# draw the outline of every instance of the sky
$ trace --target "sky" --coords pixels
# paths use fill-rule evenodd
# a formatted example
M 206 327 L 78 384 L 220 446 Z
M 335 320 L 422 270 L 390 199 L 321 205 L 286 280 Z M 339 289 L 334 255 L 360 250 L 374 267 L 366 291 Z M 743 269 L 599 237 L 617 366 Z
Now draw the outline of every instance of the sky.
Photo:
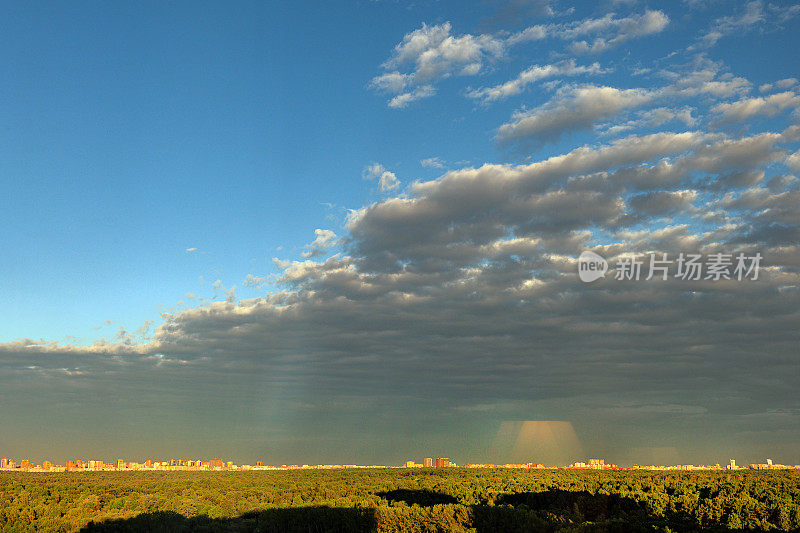
M 5 6 L 0 31 L 5 82 L 0 87 L 0 248 L 0 456 L 42 460 L 224 457 L 240 462 L 394 464 L 443 455 L 458 463 L 521 461 L 564 463 L 599 456 L 618 463 L 800 462 L 800 133 L 800 6 L 797 2 L 484 0 L 478 2 L 361 0 L 353 2 L 28 3 Z M 676 257 L 680 254 L 761 256 L 757 277 L 683 280 L 672 269 L 665 278 L 616 280 L 627 257 Z M 578 278 L 579 255 L 594 251 L 610 264 L 606 276 L 588 283 Z

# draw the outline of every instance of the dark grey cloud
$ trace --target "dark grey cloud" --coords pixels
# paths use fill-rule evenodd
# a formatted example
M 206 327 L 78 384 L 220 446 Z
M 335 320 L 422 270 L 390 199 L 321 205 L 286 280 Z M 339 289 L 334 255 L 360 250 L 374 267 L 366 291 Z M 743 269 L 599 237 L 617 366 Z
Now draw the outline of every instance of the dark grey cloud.
M 655 216 L 671 214 L 681 210 L 687 210 L 696 198 L 696 193 L 693 191 L 654 191 L 635 195 L 628 199 L 628 205 L 640 213 L 647 216 Z
M 24 341 L 0 346 L 3 389 L 8 397 L 33 383 L 48 385 L 46 397 L 62 406 L 89 405 L 88 412 L 129 417 L 131 427 L 141 428 L 162 409 L 180 408 L 188 423 L 203 419 L 202 405 L 218 427 L 204 445 L 180 443 L 200 452 L 219 444 L 234 432 L 270 445 L 274 457 L 299 460 L 298 453 L 323 453 L 295 436 L 309 430 L 334 443 L 354 437 L 380 443 L 380 432 L 402 430 L 431 446 L 451 440 L 454 429 L 422 435 L 441 424 L 475 428 L 474 441 L 460 446 L 465 460 L 479 460 L 497 420 L 556 419 L 572 420 L 587 446 L 626 457 L 625 445 L 609 435 L 585 433 L 602 419 L 640 448 L 661 437 L 663 421 L 697 427 L 696 444 L 682 447 L 682 454 L 704 454 L 702 426 L 719 426 L 720 438 L 736 436 L 747 450 L 741 418 L 788 408 L 782 427 L 798 429 L 797 373 L 799 261 L 796 180 L 786 179 L 767 187 L 764 180 L 719 179 L 727 173 L 759 171 L 782 162 L 793 131 L 740 137 L 694 132 L 635 135 L 525 165 L 490 165 L 447 172 L 435 180 L 414 183 L 407 195 L 385 199 L 350 214 L 342 253 L 315 260 L 281 261 L 280 290 L 255 299 L 211 303 L 165 315 L 149 342 L 100 343 L 86 348 Z M 765 262 L 758 281 L 616 281 L 611 277 L 586 285 L 576 276 L 576 256 L 590 248 L 613 263 L 625 252 L 761 251 Z M 254 412 L 273 431 L 269 436 L 246 422 Z M 358 419 L 406 420 L 416 421 L 360 426 Z M 91 397 L 112 392 L 120 399 L 104 406 Z M 317 250 L 337 236 L 320 230 Z M 157 408 L 148 398 L 159 394 L 166 403 Z M 52 410 L 52 418 L 64 414 L 65 407 Z M 121 435 L 135 430 L 116 425 Z

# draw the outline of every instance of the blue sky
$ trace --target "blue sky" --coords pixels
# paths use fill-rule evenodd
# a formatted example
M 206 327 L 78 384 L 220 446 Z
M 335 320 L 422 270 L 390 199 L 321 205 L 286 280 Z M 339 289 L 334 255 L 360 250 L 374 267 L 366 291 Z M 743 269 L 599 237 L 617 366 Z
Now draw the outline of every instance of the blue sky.
M 216 3 L 131 6 L 30 5 L 9 7 L 3 31 L 5 69 L 13 73 L 0 95 L 7 105 L 2 153 L 7 188 L 1 246 L 6 250 L 5 281 L 0 287 L 6 319 L 0 326 L 0 337 L 10 342 L 23 337 L 57 339 L 71 335 L 86 343 L 117 331 L 118 324 L 132 331 L 191 294 L 213 299 L 216 279 L 247 296 L 242 280 L 249 274 L 275 273 L 273 257 L 294 258 L 319 227 L 341 228 L 344 213 L 376 198 L 372 185 L 361 179 L 363 167 L 378 160 L 406 182 L 435 176 L 439 170 L 421 168 L 419 160 L 435 157 L 451 162 L 521 161 L 520 155 L 497 149 L 491 141 L 494 129 L 516 109 L 546 98 L 546 91 L 535 88 L 486 109 L 464 96 L 465 86 L 488 86 L 563 51 L 560 42 L 530 45 L 497 62 L 481 76 L 443 79 L 436 97 L 403 110 L 389 109 L 368 85 L 401 37 L 422 24 L 452 23 L 454 35 L 482 30 L 513 31 L 543 19 L 523 16 L 497 20 L 501 7 L 487 3 L 470 9 L 444 2 L 363 2 L 344 6 L 313 3 L 269 6 L 243 3 L 235 9 Z M 624 46 L 602 55 L 609 73 L 594 78 L 602 83 L 636 87 L 629 70 L 667 62 L 676 41 L 688 41 L 731 10 L 722 2 L 706 8 L 677 8 L 666 34 L 636 40 L 636 54 Z M 729 36 L 710 55 L 757 84 L 793 76 L 798 62 L 787 55 L 785 62 L 758 60 L 776 48 L 790 49 L 795 39 L 790 22 L 740 38 Z M 575 20 L 627 6 L 588 4 L 556 20 Z M 543 147 L 540 158 L 576 144 L 575 136 L 560 145 Z M 94 329 L 112 320 L 114 328 Z
M 130 329 L 158 316 L 159 306 L 171 307 L 188 293 L 213 297 L 211 284 L 219 278 L 226 286 L 239 285 L 246 275 L 273 272 L 272 257 L 294 257 L 318 227 L 341 226 L 343 213 L 375 197 L 360 176 L 365 165 L 375 160 L 386 161 L 415 177 L 433 174 L 419 167 L 418 159 L 444 154 L 458 159 L 487 151 L 485 139 L 474 139 L 475 149 L 450 141 L 461 129 L 456 119 L 440 120 L 421 108 L 402 114 L 386 108 L 366 87 L 387 51 L 420 14 L 397 4 L 365 3 L 344 8 L 316 3 L 269 6 L 245 4 L 234 10 L 220 4 L 175 3 L 168 6 L 30 6 L 10 8 L 4 27 L 5 68 L 15 73 L 1 91 L 8 108 L 3 146 L 4 179 L 8 184 L 1 246 L 8 251 L 2 293 L 7 312 L 0 334 L 5 339 L 75 336 L 89 342 L 99 335 L 93 329 L 109 319 Z M 474 111 L 458 101 L 462 120 Z
M 475 459 L 502 420 L 569 420 L 590 444 L 626 460 L 632 455 L 591 422 L 669 412 L 699 443 L 675 453 L 698 460 L 732 440 L 754 456 L 767 445 L 745 421 L 759 412 L 778 417 L 790 438 L 771 437 L 768 443 L 790 451 L 800 427 L 800 405 L 786 395 L 762 399 L 748 411 L 740 380 L 746 362 L 768 347 L 776 360 L 760 361 L 776 391 L 792 389 L 797 372 L 797 265 L 800 78 L 799 6 L 793 3 L 694 1 L 685 2 L 497 0 L 466 6 L 461 2 L 246 3 L 44 4 L 7 5 L 0 33 L 6 82 L 0 86 L 3 107 L 0 149 L 2 278 L 0 282 L 0 366 L 9 380 L 23 374 L 33 391 L 52 386 L 55 402 L 108 414 L 153 414 L 152 398 L 177 396 L 168 417 L 189 416 L 198 387 L 218 385 L 221 401 L 211 409 L 222 420 L 245 404 L 262 409 L 269 426 L 256 445 L 225 444 L 226 424 L 209 438 L 216 448 L 248 458 L 269 449 L 275 462 L 290 461 L 307 428 L 323 421 L 319 437 L 300 448 L 322 460 L 336 460 L 348 450 L 342 428 L 368 440 L 387 438 L 347 417 L 353 403 L 390 406 L 404 400 L 425 410 L 440 404 L 452 409 L 411 424 L 388 406 L 383 416 L 403 430 L 405 447 L 368 452 L 374 460 L 398 460 L 418 447 L 450 442 L 472 427 L 477 441 L 458 450 Z M 627 251 L 763 251 L 773 268 L 760 285 L 693 288 L 709 300 L 686 302 L 686 286 L 592 289 L 576 284 L 574 260 L 590 246 L 610 258 Z M 698 369 L 673 369 L 662 360 L 704 353 L 729 370 L 713 395 L 683 388 Z M 619 395 L 620 375 L 648 368 L 676 379 L 639 395 Z M 729 331 L 741 331 L 742 296 L 763 305 L 757 335 L 732 346 Z M 23 445 L 37 401 L 23 395 L 12 403 L 18 436 L 0 444 L 14 450 Z M 661 438 L 658 427 L 642 423 L 619 431 L 645 451 Z M 571 372 L 560 364 L 599 369 L 598 382 L 571 382 L 562 403 L 557 385 Z M 434 375 L 443 365 L 463 370 L 434 395 L 412 370 Z M 125 391 L 127 406 L 102 407 L 117 379 L 150 385 Z M 714 441 L 701 433 L 707 417 L 728 425 L 731 437 Z M 163 428 L 164 441 L 191 449 L 193 430 Z M 549 382 L 512 398 L 518 379 L 548 374 Z M 596 339 L 602 321 L 581 309 L 608 313 L 617 339 Z M 134 422 L 111 433 L 104 446 L 120 446 L 140 426 Z M 153 368 L 166 360 L 180 367 L 153 381 Z M 142 442 L 127 453 L 157 453 L 160 445 Z M 487 378 L 484 388 L 466 390 L 477 374 Z M 505 342 L 506 358 L 484 367 Z M 680 315 L 714 317 L 705 327 Z M 65 447 L 78 453 L 82 444 L 76 433 Z M 600 342 L 596 359 L 586 360 L 584 350 Z M 75 390 L 89 391 L 88 405 L 72 396 Z M 429 436 L 449 416 L 454 426 Z M 125 371 L 107 368 L 121 359 L 131 366 Z M 625 301 L 646 313 L 630 317 Z M 606 412 L 587 413 L 601 398 Z

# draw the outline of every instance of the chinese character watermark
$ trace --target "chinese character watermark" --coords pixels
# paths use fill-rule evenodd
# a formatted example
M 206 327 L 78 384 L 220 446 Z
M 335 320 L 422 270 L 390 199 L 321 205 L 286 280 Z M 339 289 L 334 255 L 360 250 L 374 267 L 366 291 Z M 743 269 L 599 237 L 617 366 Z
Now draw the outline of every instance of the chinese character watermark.
M 630 280 L 650 280 L 654 278 L 665 280 L 670 278 L 697 281 L 706 280 L 710 281 L 731 280 L 757 280 L 763 257 L 759 251 L 751 255 L 743 253 L 714 253 L 704 257 L 700 254 L 682 252 L 672 259 L 667 253 L 631 254 L 621 255 L 614 265 L 614 279 L 619 281 Z M 609 269 L 609 263 L 602 256 L 590 251 L 583 251 L 578 259 L 578 277 L 584 282 L 592 282 L 604 277 Z
M 580 279 L 584 282 L 591 282 L 605 276 L 605 274 L 608 268 L 608 263 L 602 256 L 590 251 L 585 251 L 580 254 L 578 261 L 579 267 L 578 271 Z

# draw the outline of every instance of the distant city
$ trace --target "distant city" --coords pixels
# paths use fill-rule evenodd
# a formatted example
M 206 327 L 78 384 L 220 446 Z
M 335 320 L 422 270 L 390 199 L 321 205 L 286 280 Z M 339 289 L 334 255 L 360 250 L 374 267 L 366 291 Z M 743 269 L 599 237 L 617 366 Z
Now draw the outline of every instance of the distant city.
M 0 471 L 33 472 L 81 472 L 112 471 L 243 471 L 266 470 L 327 469 L 404 468 L 450 468 L 454 467 L 471 468 L 547 469 L 631 470 L 739 470 L 800 469 L 800 465 L 789 465 L 775 464 L 770 458 L 763 463 L 740 466 L 731 458 L 727 464 L 701 465 L 690 464 L 665 466 L 636 464 L 629 467 L 621 467 L 615 464 L 606 463 L 603 459 L 589 459 L 585 462 L 577 462 L 567 465 L 546 466 L 540 463 L 472 464 L 468 463 L 459 465 L 446 458 L 425 458 L 421 464 L 410 460 L 399 466 L 393 465 L 357 465 L 353 464 L 299 465 L 264 465 L 260 460 L 254 465 L 247 464 L 239 465 L 232 461 L 215 458 L 207 460 L 195 459 L 172 459 L 161 461 L 146 460 L 142 462 L 127 461 L 121 458 L 112 463 L 101 460 L 68 460 L 65 465 L 58 465 L 46 460 L 40 464 L 36 464 L 24 458 L 18 462 L 3 457 L 0 461 Z

